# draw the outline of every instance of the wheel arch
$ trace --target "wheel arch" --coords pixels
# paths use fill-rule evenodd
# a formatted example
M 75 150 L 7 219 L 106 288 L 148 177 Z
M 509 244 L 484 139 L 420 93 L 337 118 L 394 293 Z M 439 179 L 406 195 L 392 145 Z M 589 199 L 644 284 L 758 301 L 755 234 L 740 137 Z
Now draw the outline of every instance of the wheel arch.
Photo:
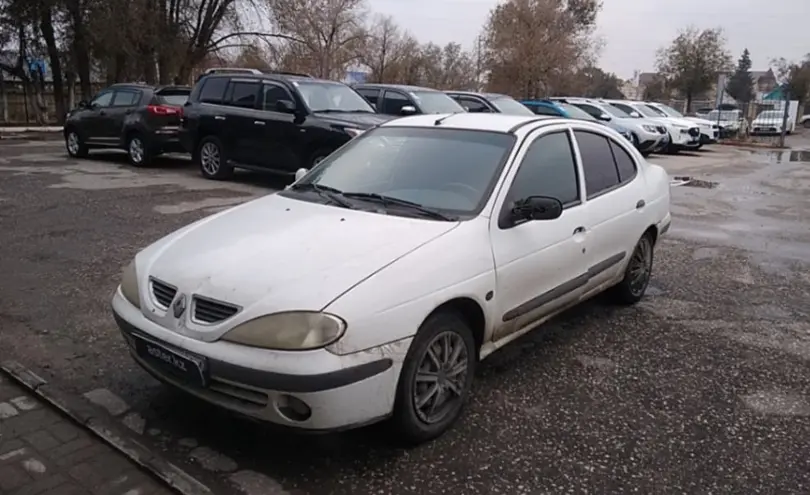
M 478 302 L 469 297 L 462 296 L 451 299 L 441 304 L 432 310 L 425 318 L 422 323 L 435 314 L 446 311 L 451 312 L 461 317 L 468 326 L 472 332 L 476 350 L 476 358 L 480 357 L 480 350 L 484 342 L 486 323 L 486 318 L 484 310 Z

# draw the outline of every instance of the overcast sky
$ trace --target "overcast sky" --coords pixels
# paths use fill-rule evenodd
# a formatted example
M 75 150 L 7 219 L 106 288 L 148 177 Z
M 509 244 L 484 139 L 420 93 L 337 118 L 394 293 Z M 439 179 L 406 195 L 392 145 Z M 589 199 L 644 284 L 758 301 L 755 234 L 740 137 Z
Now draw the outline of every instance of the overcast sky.
M 634 70 L 650 71 L 654 69 L 656 49 L 667 44 L 676 36 L 679 29 L 691 23 L 699 28 L 723 27 L 735 62 L 746 46 L 752 54 L 753 70 L 766 70 L 771 59 L 779 57 L 798 60 L 810 51 L 810 0 L 603 0 L 604 6 L 598 17 L 598 33 L 607 43 L 601 53 L 600 65 L 605 70 L 616 73 L 623 78 L 631 78 Z M 423 42 L 432 41 L 441 45 L 455 40 L 469 48 L 486 20 L 489 11 L 499 0 L 369 0 L 373 11 L 391 15 L 404 28 L 410 31 Z

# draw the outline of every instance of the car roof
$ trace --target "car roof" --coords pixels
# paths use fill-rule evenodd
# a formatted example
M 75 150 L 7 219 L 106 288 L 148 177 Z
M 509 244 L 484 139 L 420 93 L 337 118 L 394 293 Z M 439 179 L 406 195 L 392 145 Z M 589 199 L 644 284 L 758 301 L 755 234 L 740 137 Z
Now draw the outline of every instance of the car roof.
M 475 96 L 482 97 L 487 99 L 494 98 L 511 98 L 510 96 L 503 94 L 487 92 L 478 92 L 463 90 L 448 90 L 444 93 L 460 95 Z
M 418 91 L 443 92 L 432 88 L 408 85 L 394 84 L 372 83 L 358 83 L 352 86 L 354 87 L 377 88 L 381 88 L 396 89 L 404 91 Z
M 332 80 L 315 78 L 307 75 L 278 72 L 273 72 L 257 74 L 242 72 L 233 72 L 229 73 L 223 72 L 210 74 L 205 76 L 206 79 L 226 78 L 241 79 L 276 80 L 297 81 L 305 82 L 328 83 L 346 86 L 341 82 Z
M 449 129 L 455 129 L 488 131 L 506 133 L 511 133 L 516 129 L 532 122 L 555 123 L 569 123 L 570 119 L 536 115 L 532 116 L 522 116 L 498 113 L 474 113 L 461 112 L 452 114 L 434 114 L 403 117 L 385 122 L 380 127 L 394 127 L 398 126 L 417 127 L 437 127 Z

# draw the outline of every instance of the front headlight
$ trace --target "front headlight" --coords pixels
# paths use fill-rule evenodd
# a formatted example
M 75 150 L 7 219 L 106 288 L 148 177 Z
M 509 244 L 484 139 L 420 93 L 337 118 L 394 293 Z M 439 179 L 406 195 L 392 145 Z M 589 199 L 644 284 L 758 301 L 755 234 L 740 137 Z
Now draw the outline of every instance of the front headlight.
M 642 128 L 648 132 L 657 132 L 656 127 L 651 125 L 643 125 Z
M 364 130 L 356 128 L 350 128 L 348 127 L 343 130 L 353 138 L 358 136 L 365 132 Z
M 340 339 L 344 334 L 346 327 L 345 322 L 336 316 L 326 313 L 311 311 L 291 311 L 262 316 L 239 325 L 225 334 L 221 339 L 227 341 L 247 346 L 279 350 L 307 350 L 324 347 Z
M 137 276 L 135 261 L 133 260 L 130 264 L 125 267 L 122 273 L 120 288 L 125 299 L 138 308 L 140 308 L 140 297 Z

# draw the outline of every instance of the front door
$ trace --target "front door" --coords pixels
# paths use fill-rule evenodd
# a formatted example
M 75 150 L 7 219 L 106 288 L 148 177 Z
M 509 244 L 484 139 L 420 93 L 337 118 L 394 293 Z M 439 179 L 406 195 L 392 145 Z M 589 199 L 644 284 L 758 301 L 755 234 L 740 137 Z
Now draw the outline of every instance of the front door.
M 380 113 L 399 116 L 402 115 L 402 107 L 411 106 L 417 109 L 417 113 L 421 113 L 415 103 L 402 92 L 386 89 L 383 94 L 381 99 L 382 107 Z
M 581 176 L 573 150 L 571 134 L 566 125 L 556 125 L 542 128 L 528 137 L 516 159 L 519 169 L 510 171 L 507 181 L 512 186 L 502 189 L 491 219 L 490 232 L 497 278 L 496 296 L 499 319 L 493 339 L 497 340 L 522 329 L 570 303 L 578 300 L 587 282 L 586 249 L 589 240 L 587 231 L 581 228 L 587 220 L 579 178 Z M 554 220 L 528 221 L 505 228 L 500 218 L 511 209 L 514 202 L 532 196 L 548 196 L 556 198 L 564 204 L 562 216 Z
M 114 94 L 112 89 L 104 90 L 97 94 L 89 104 L 88 108 L 84 112 L 82 116 L 82 126 L 85 140 L 89 143 L 102 144 L 108 144 L 109 132 L 107 128 L 107 118 Z
M 305 110 L 299 108 L 296 113 L 292 113 L 280 111 L 278 105 L 280 101 L 286 101 L 296 105 L 296 100 L 287 88 L 278 83 L 264 81 L 262 91 L 262 119 L 264 123 L 262 131 L 262 137 L 259 143 L 262 155 L 261 166 L 271 169 L 280 171 L 293 172 L 299 168 L 307 166 L 296 151 L 298 147 L 298 143 L 306 139 L 305 135 L 308 131 L 305 126 L 300 125 L 302 120 L 298 116 Z M 302 150 L 302 154 L 313 153 L 319 150 Z

